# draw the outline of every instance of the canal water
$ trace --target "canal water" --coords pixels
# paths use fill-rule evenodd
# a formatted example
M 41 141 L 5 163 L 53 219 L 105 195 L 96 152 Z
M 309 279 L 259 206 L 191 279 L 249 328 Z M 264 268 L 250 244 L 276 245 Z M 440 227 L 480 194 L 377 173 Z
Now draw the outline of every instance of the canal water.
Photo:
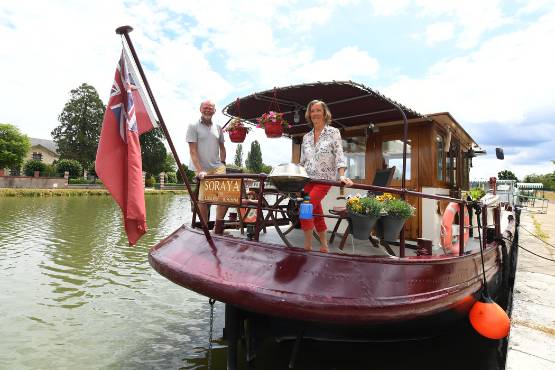
M 175 285 L 157 274 L 148 263 L 148 249 L 185 222 L 190 222 L 190 209 L 188 197 L 179 195 L 146 196 L 148 232 L 136 247 L 129 247 L 123 234 L 120 210 L 109 197 L 0 198 L 0 369 L 206 369 L 210 313 L 208 299 Z M 499 343 L 480 338 L 464 322 L 460 328 L 435 339 L 398 343 L 323 343 L 307 340 L 302 343 L 295 369 L 499 369 L 498 352 Z M 253 365 L 238 363 L 241 369 L 286 369 L 293 343 L 265 341 Z M 224 312 L 224 305 L 216 302 L 212 369 L 226 369 L 226 348 L 221 340 Z

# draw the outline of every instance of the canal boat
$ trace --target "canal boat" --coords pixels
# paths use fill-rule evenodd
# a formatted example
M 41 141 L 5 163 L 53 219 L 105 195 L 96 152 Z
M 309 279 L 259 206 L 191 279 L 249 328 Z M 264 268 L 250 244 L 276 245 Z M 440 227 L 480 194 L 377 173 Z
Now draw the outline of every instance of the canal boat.
M 294 214 L 300 195 L 291 189 L 283 190 L 268 175 L 238 174 L 208 176 L 199 183 L 193 201 L 222 204 L 254 212 L 255 221 L 247 222 L 240 216 L 227 222 L 230 235 L 220 236 L 207 233 L 193 215 L 192 225 L 184 225 L 154 247 L 149 254 L 150 265 L 163 276 L 183 287 L 226 304 L 226 333 L 230 351 L 230 369 L 235 360 L 237 339 L 247 338 L 247 358 L 254 358 L 257 341 L 265 336 L 351 340 L 392 340 L 428 336 L 463 321 L 487 284 L 491 296 L 505 308 L 509 308 L 517 254 L 518 216 L 511 204 L 500 202 L 493 193 L 481 202 L 470 202 L 466 197 L 472 160 L 482 150 L 451 114 L 446 112 L 422 115 L 368 87 L 351 81 L 330 81 L 282 87 L 256 93 L 239 99 L 224 108 L 224 114 L 256 126 L 257 118 L 269 110 L 279 110 L 290 124 L 282 134 L 291 140 L 290 163 L 299 163 L 301 138 L 311 129 L 303 120 L 307 103 L 314 99 L 325 100 L 333 114 L 332 125 L 340 130 L 349 165 L 347 172 L 356 184 L 345 191 L 338 182 L 309 179 L 313 182 L 331 184 L 332 188 L 324 203 L 325 215 L 333 237 L 338 236 L 329 253 L 303 250 Z M 349 194 L 368 191 L 392 193 L 404 198 L 416 207 L 417 212 L 405 225 L 396 240 L 384 241 L 372 233 L 366 241 L 350 240 L 348 220 L 341 211 Z M 456 250 L 445 244 L 445 215 L 453 209 L 458 213 L 449 224 Z M 214 181 L 235 181 L 239 190 L 230 196 L 224 190 L 213 192 Z M 386 187 L 375 180 L 380 171 L 396 168 Z M 248 199 L 253 192 L 256 199 Z

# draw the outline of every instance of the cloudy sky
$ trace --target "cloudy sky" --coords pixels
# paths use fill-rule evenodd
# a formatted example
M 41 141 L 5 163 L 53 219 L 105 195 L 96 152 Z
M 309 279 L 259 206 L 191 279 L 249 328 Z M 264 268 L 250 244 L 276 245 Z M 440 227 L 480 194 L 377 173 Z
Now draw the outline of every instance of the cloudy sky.
M 28 1 L 0 0 L 0 122 L 14 124 L 31 137 L 49 139 L 71 90 L 86 82 L 94 86 L 106 104 L 122 43 L 114 29 L 129 24 L 135 28 L 131 35 L 164 118 L 183 162 L 189 161 L 185 135 L 187 124 L 197 119 L 199 102 L 211 97 L 220 109 L 238 97 L 277 86 L 317 81 L 350 79 L 373 88 L 423 114 L 449 111 L 490 155 L 474 160 L 471 178 L 486 178 L 508 168 L 520 176 L 552 172 L 555 151 L 555 0 L 476 1 L 454 0 L 350 0 L 180 1 L 162 0 L 140 1 Z M 257 139 L 261 142 L 264 162 L 272 165 L 289 160 L 289 141 L 285 139 L 267 139 L 258 128 L 246 141 Z M 494 160 L 495 146 L 505 148 L 505 161 Z M 227 143 L 228 159 L 233 159 L 235 144 Z M 223 123 L 226 118 L 219 113 L 217 119 Z

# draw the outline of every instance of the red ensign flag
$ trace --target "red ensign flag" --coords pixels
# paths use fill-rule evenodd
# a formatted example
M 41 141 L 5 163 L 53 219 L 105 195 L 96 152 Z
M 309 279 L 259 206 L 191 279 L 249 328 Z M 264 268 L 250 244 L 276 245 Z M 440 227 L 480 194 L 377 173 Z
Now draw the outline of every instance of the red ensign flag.
M 124 219 L 125 229 L 130 244 L 134 246 L 147 229 L 142 172 L 141 149 L 139 139 L 139 135 L 157 126 L 152 114 L 145 104 L 145 100 L 131 63 L 124 48 L 117 67 L 108 105 L 105 112 L 96 158 L 95 169 L 97 174 L 122 210 Z

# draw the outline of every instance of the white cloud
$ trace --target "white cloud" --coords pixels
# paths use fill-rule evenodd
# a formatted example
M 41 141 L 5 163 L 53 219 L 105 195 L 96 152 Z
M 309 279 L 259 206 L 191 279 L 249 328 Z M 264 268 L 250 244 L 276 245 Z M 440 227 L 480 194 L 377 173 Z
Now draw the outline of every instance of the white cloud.
M 398 15 L 404 12 L 410 4 L 412 0 L 370 0 L 371 5 L 373 10 L 373 14 L 377 16 L 389 16 Z
M 183 161 L 188 162 L 187 146 L 184 140 L 186 125 L 198 118 L 198 103 L 205 98 L 214 98 L 219 109 L 237 96 L 278 86 L 317 80 L 352 79 L 366 83 L 391 77 L 388 71 L 398 71 L 401 65 L 392 60 L 379 60 L 371 45 L 346 41 L 335 16 L 339 12 L 346 17 L 351 9 L 363 10 L 358 0 L 302 2 L 298 0 L 253 2 L 244 0 L 198 2 L 152 1 L 88 2 L 54 0 L 46 2 L 0 4 L 0 78 L 2 82 L 0 122 L 14 123 L 33 137 L 49 138 L 71 90 L 85 81 L 96 87 L 106 103 L 121 45 L 114 28 L 128 23 L 136 28 L 131 34 L 158 103 Z M 534 112 L 546 111 L 555 90 L 554 74 L 548 73 L 555 63 L 553 45 L 555 20 L 553 14 L 545 12 L 549 2 L 524 3 L 520 12 L 532 17 L 543 11 L 545 15 L 533 22 L 503 14 L 499 0 L 471 4 L 453 0 L 433 1 L 413 0 L 381 1 L 370 1 L 374 15 L 407 16 L 396 20 L 423 24 L 420 40 L 426 37 L 439 53 L 448 40 L 464 48 L 478 46 L 470 55 L 462 50 L 457 58 L 438 53 L 442 59 L 428 68 L 425 76 L 401 77 L 387 89 L 388 95 L 422 112 L 449 111 L 472 132 L 479 132 L 483 122 L 499 121 L 517 126 Z M 276 164 L 283 162 L 282 140 L 265 140 L 261 129 L 248 138 L 265 143 L 262 147 L 265 162 Z M 335 30 L 337 37 L 322 41 L 316 31 L 323 28 Z M 491 38 L 490 31 L 499 31 L 501 25 L 510 26 L 511 32 Z M 376 32 L 370 22 L 360 32 Z M 235 146 L 230 143 L 229 156 L 233 155 Z M 530 156 L 543 154 L 525 149 Z M 226 122 L 220 113 L 217 119 Z
M 454 25 L 449 22 L 438 22 L 427 26 L 425 33 L 426 41 L 427 45 L 434 45 L 442 42 L 447 41 L 453 38 L 454 29 Z
M 501 0 L 487 0 L 469 3 L 464 1 L 456 0 L 415 0 L 415 4 L 419 9 L 418 15 L 448 19 L 461 29 L 457 39 L 457 46 L 464 49 L 473 47 L 477 45 L 484 33 L 495 29 L 508 22 L 501 9 Z
M 387 93 L 421 112 L 428 113 L 447 110 L 472 133 L 483 131 L 483 125 L 489 122 L 495 122 L 519 127 L 521 135 L 543 135 L 542 129 L 523 131 L 528 118 L 535 112 L 552 112 L 553 96 L 555 96 L 555 74 L 549 72 L 555 64 L 555 48 L 550 40 L 555 39 L 555 11 L 543 16 L 528 26 L 519 30 L 495 37 L 484 43 L 477 51 L 462 57 L 445 59 L 430 67 L 425 77 L 419 78 L 401 78 L 386 89 Z M 550 163 L 544 161 L 541 165 L 547 172 L 551 171 Z M 551 125 L 555 124 L 553 115 L 547 123 Z M 511 157 L 503 163 L 511 162 Z M 479 142 L 481 137 L 475 137 Z M 551 147 L 555 145 L 552 140 Z

